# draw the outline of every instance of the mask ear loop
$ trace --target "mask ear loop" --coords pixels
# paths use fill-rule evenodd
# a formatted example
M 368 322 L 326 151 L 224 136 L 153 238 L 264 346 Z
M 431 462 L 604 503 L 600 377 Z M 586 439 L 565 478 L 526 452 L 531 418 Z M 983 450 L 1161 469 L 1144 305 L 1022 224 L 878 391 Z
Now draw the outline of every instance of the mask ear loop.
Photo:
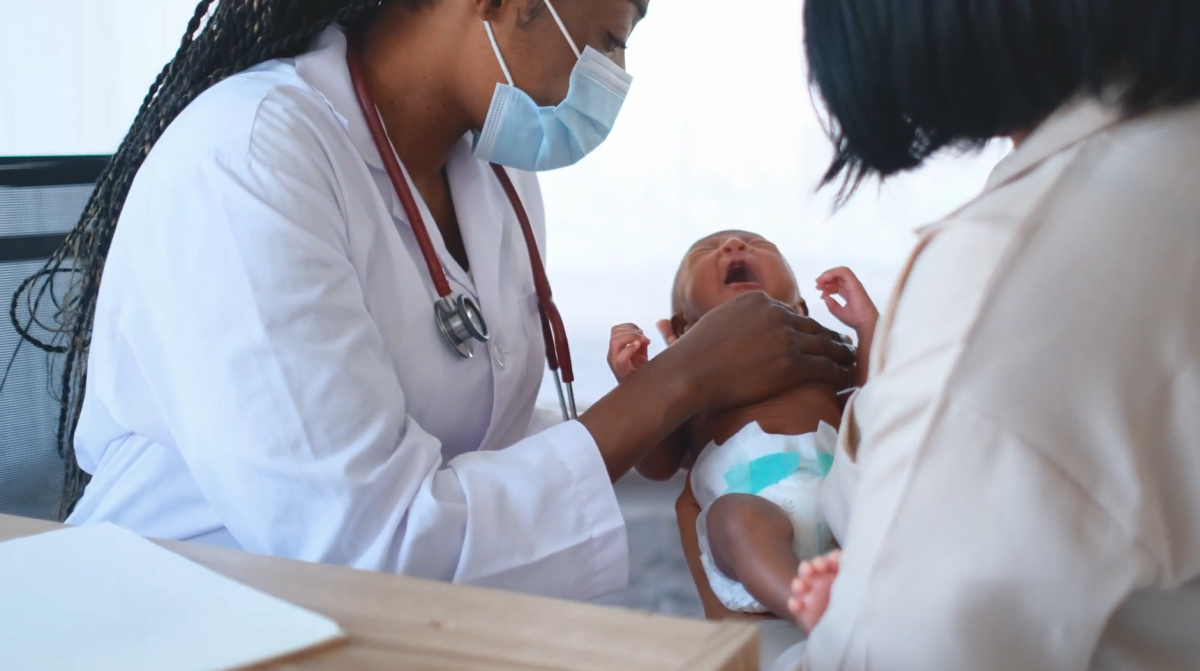
M 570 35 L 565 25 L 549 0 L 544 0 L 545 4 L 573 52 L 576 55 L 577 59 L 581 58 L 581 52 Z
M 507 81 L 509 86 L 514 86 L 514 81 L 503 57 L 499 49 L 498 44 L 495 38 L 493 30 L 489 21 L 485 21 L 484 26 L 495 55 L 502 71 Z

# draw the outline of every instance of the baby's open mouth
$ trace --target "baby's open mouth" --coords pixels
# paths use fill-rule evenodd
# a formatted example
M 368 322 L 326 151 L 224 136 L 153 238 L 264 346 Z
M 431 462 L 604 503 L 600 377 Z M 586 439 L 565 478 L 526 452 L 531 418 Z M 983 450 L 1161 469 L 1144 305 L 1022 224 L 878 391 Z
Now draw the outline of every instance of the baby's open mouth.
M 758 283 L 759 279 L 757 277 L 743 261 L 734 261 L 728 266 L 724 282 L 726 286 L 735 284 L 750 283 Z

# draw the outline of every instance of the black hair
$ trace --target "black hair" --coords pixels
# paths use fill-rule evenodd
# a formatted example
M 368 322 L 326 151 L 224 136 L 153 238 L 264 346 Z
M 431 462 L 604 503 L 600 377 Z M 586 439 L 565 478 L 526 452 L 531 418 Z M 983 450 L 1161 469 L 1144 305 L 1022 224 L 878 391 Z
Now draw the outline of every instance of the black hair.
M 1184 104 L 1200 98 L 1200 3 L 1195 0 L 805 0 L 804 26 L 811 85 L 831 116 L 827 129 L 836 153 L 820 185 L 843 179 L 838 201 L 841 205 L 867 176 L 885 177 L 915 168 L 942 148 L 976 149 L 995 137 L 1029 130 L 1079 94 L 1115 95 L 1128 116 L 1156 107 Z
M 86 360 L 102 271 L 111 240 L 132 181 L 143 161 L 166 128 L 186 106 L 214 84 L 267 60 L 297 56 L 328 26 L 336 24 L 353 29 L 363 26 L 384 4 L 403 3 L 415 8 L 434 0 L 200 0 L 174 58 L 164 67 L 150 88 L 131 127 L 101 175 L 76 227 L 43 269 L 23 283 L 11 300 L 10 319 L 25 339 L 44 351 L 64 355 L 57 392 L 61 404 L 57 435 L 59 453 L 67 463 L 60 520 L 69 514 L 89 478 L 77 467 L 72 442 L 86 387 Z M 54 293 L 53 279 L 62 273 L 70 277 L 64 297 L 51 296 L 59 307 L 56 322 L 49 327 L 37 320 L 36 308 L 45 293 Z M 31 314 L 22 326 L 16 313 L 22 297 Z M 30 333 L 34 323 L 53 334 L 46 342 Z

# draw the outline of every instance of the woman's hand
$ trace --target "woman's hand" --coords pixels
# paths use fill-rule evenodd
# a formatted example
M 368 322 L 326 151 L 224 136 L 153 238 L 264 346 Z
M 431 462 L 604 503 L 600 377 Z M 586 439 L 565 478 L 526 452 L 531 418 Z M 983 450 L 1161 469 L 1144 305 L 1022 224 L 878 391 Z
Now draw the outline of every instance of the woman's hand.
M 635 324 L 627 323 L 612 327 L 607 361 L 618 383 L 624 382 L 633 372 L 647 363 L 650 340 Z
M 851 382 L 856 350 L 842 343 L 840 336 L 761 292 L 749 292 L 710 311 L 650 364 L 664 367 L 671 366 L 681 375 L 686 376 L 694 396 L 695 412 L 748 405 L 776 395 L 805 382 L 823 382 L 844 390 Z
M 701 562 L 696 524 L 700 513 L 700 507 L 695 498 L 691 488 L 689 474 L 684 489 L 676 503 L 676 514 L 683 551 L 688 567 L 699 594 L 706 618 L 713 620 L 729 619 L 733 618 L 750 620 L 767 619 L 770 615 L 764 615 L 734 612 L 726 608 L 712 590 Z

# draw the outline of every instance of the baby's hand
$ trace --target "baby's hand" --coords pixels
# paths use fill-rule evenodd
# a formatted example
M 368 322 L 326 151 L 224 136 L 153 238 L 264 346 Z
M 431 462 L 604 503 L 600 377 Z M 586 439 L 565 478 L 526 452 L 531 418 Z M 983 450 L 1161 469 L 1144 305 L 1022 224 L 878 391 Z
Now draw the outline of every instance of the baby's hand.
M 648 348 L 650 341 L 635 324 L 622 324 L 613 327 L 611 336 L 607 361 L 618 382 L 622 383 L 636 370 L 646 364 L 648 360 Z
M 856 330 L 873 329 L 878 318 L 878 311 L 855 274 L 847 268 L 840 267 L 827 271 L 816 279 L 817 288 L 822 292 L 822 298 L 833 316 L 847 326 Z M 835 295 L 844 299 L 844 305 L 833 299 Z

